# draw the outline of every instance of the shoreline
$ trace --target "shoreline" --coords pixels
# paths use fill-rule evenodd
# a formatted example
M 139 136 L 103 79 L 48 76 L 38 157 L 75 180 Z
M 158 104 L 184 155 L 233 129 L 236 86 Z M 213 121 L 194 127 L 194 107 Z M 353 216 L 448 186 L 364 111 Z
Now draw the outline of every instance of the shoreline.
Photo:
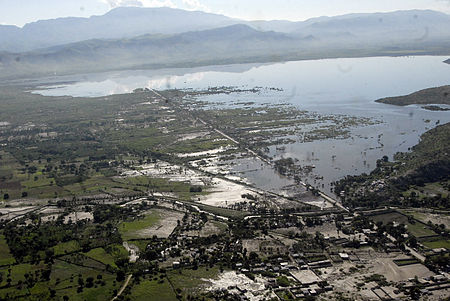
M 9 77 L 3 77 L 0 73 L 0 86 L 5 86 L 13 84 L 18 81 L 15 85 L 20 85 L 31 81 L 35 81 L 41 78 L 46 78 L 81 75 L 85 76 L 88 75 L 113 72 L 134 71 L 154 71 L 168 69 L 187 69 L 207 67 L 217 67 L 237 65 L 255 64 L 270 65 L 280 63 L 284 63 L 302 61 L 315 61 L 337 59 L 364 58 L 401 57 L 432 56 L 450 56 L 450 50 L 443 51 L 402 51 L 391 53 L 388 51 L 384 52 L 362 53 L 343 55 L 338 54 L 325 56 L 315 55 L 314 53 L 304 56 L 300 56 L 296 54 L 291 54 L 280 56 L 280 58 L 274 60 L 272 55 L 265 58 L 259 59 L 246 58 L 234 59 L 229 61 L 211 60 L 196 63 L 184 62 L 178 62 L 163 64 L 141 64 L 132 66 L 117 68 L 108 68 L 92 70 L 79 70 L 72 72 L 64 72 L 60 74 L 56 74 L 51 72 L 47 72 L 33 75 L 30 77 L 24 77 L 20 75 Z M 7 74 L 6 68 L 3 72 Z

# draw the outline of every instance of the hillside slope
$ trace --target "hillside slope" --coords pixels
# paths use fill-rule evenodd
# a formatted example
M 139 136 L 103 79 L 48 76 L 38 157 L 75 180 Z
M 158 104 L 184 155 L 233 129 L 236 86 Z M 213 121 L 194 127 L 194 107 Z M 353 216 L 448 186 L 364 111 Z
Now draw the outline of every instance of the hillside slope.
M 437 87 L 421 90 L 405 96 L 389 97 L 376 100 L 376 102 L 395 105 L 404 106 L 414 104 L 445 104 L 450 105 L 450 84 L 445 86 Z
M 248 21 L 231 18 L 221 15 L 195 11 L 187 11 L 179 9 L 165 8 L 118 7 L 101 16 L 94 16 L 87 18 L 72 17 L 47 20 L 42 20 L 27 24 L 22 28 L 11 26 L 0 25 L 0 51 L 5 51 L 17 53 L 93 39 L 121 39 L 150 34 L 178 34 L 189 31 L 200 31 L 238 24 L 244 24 L 260 31 L 274 31 L 292 34 L 304 38 L 308 37 L 328 42 L 337 40 L 341 43 L 353 42 L 362 45 L 381 43 L 395 48 L 399 42 L 418 43 L 431 43 L 450 39 L 450 16 L 444 13 L 428 10 L 413 10 L 382 13 L 356 14 L 350 14 L 339 16 L 313 18 L 305 21 L 295 22 L 282 20 L 266 21 Z
M 394 162 L 388 162 L 386 158 L 378 160 L 377 166 L 369 175 L 365 174 L 358 176 L 349 176 L 335 183 L 335 191 L 340 194 L 343 202 L 349 207 L 377 207 L 385 205 L 442 208 L 450 209 L 450 122 L 430 130 L 421 136 L 421 141 L 407 153 L 396 153 Z

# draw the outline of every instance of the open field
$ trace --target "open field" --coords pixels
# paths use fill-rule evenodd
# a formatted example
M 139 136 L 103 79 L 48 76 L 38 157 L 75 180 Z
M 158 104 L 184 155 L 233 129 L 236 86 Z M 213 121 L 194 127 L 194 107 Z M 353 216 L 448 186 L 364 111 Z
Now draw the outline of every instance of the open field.
M 403 266 L 413 264 L 417 264 L 421 262 L 414 258 L 409 258 L 407 259 L 394 259 L 393 262 L 399 266 Z
M 188 236 L 192 236 L 207 237 L 211 235 L 219 235 L 224 232 L 227 228 L 227 224 L 215 221 L 207 221 L 201 230 L 192 230 L 186 233 Z
M 82 267 L 62 261 L 56 261 L 52 268 L 51 281 L 54 284 L 60 295 L 66 295 L 75 300 L 81 300 L 84 298 L 88 300 L 104 300 L 105 298 L 113 295 L 113 290 L 118 288 L 121 284 L 114 281 L 115 276 L 111 274 L 103 272 L 93 268 Z M 85 281 L 89 276 L 95 279 L 95 285 L 91 288 L 84 288 L 81 293 L 78 293 L 76 288 L 79 276 L 80 274 Z M 100 282 L 97 275 L 101 275 L 101 280 Z
M 411 215 L 416 219 L 424 223 L 426 223 L 431 222 L 431 223 L 440 225 L 441 224 L 445 225 L 446 228 L 450 228 L 450 213 L 445 211 L 440 213 L 437 211 L 428 210 L 424 209 L 418 209 L 412 208 L 410 209 L 405 209 L 401 211 L 405 214 L 410 215 Z
M 81 248 L 78 242 L 74 240 L 71 240 L 71 241 L 59 243 L 59 244 L 53 247 L 53 248 L 55 255 L 62 255 L 80 250 Z
M 146 280 L 141 280 L 139 284 L 133 285 L 130 295 L 131 300 L 141 301 L 145 301 L 150 300 L 157 298 L 158 300 L 165 301 L 173 301 L 177 300 L 176 295 L 168 281 L 164 279 L 160 281 L 155 280 L 151 280 L 145 279 Z
M 155 235 L 158 237 L 167 237 L 170 235 L 177 225 L 177 221 L 181 220 L 183 216 L 183 213 L 174 211 L 166 210 L 156 209 L 149 212 L 145 213 L 143 217 L 137 218 L 133 221 L 128 222 L 124 222 L 119 226 L 119 230 L 125 240 L 132 239 L 150 238 Z
M 15 260 L 13 256 L 11 255 L 10 250 L 5 240 L 4 234 L 3 236 L 1 233 L 0 238 L 0 266 L 7 265 L 15 263 Z
M 124 222 L 120 225 L 119 230 L 123 234 L 124 239 L 137 238 L 143 238 L 137 232 L 142 230 L 156 225 L 161 218 L 160 213 L 156 211 L 152 211 L 145 214 L 142 218 L 129 222 Z
M 437 240 L 423 241 L 422 244 L 429 248 L 433 249 L 440 248 L 445 248 L 448 250 L 450 250 L 450 240 L 440 239 L 441 240 Z
M 437 234 L 427 226 L 422 223 L 418 222 L 412 223 L 409 222 L 407 217 L 399 213 L 395 212 L 389 212 L 391 213 L 377 214 L 379 215 L 370 216 L 370 219 L 376 222 L 380 221 L 386 224 L 391 222 L 402 223 L 406 225 L 407 229 L 410 233 L 418 238 Z
M 114 268 L 117 268 L 116 261 L 127 258 L 129 253 L 120 245 L 110 245 L 104 248 L 98 248 L 92 249 L 88 252 L 83 254 L 88 257 L 100 262 L 106 265 L 108 265 Z

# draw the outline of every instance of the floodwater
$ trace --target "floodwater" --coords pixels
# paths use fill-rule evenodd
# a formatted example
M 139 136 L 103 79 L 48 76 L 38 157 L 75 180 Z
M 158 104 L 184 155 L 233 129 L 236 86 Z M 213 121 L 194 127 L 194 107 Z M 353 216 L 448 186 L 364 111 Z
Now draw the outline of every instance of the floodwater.
M 409 94 L 421 89 L 450 84 L 450 65 L 443 63 L 449 57 L 435 56 L 418 56 L 414 57 L 383 57 L 330 59 L 254 65 L 253 64 L 205 67 L 188 69 L 170 69 L 147 71 L 125 71 L 54 78 L 51 82 L 62 83 L 43 87 L 35 93 L 58 96 L 65 95 L 91 97 L 130 92 L 137 88 L 165 89 L 169 88 L 192 89 L 205 89 L 209 87 L 231 86 L 243 89 L 257 87 L 277 88 L 283 91 L 266 89 L 259 93 L 241 93 L 225 95 L 209 95 L 199 98 L 216 107 L 236 106 L 240 103 L 251 102 L 257 104 L 289 104 L 305 110 L 326 114 L 336 114 L 369 117 L 381 122 L 375 125 L 357 127 L 352 129 L 352 137 L 348 139 L 329 139 L 304 143 L 299 136 L 297 142 L 285 145 L 284 151 L 271 146 L 269 154 L 275 158 L 290 157 L 298 159 L 300 165 L 316 166 L 311 173 L 301 179 L 327 192 L 330 188 L 330 183 L 346 175 L 368 173 L 375 167 L 376 161 L 386 154 L 391 160 L 396 151 L 407 151 L 418 142 L 421 134 L 439 124 L 450 122 L 450 111 L 426 111 L 419 106 L 400 107 L 375 103 L 374 100 L 384 97 Z M 292 182 L 275 174 L 271 169 L 250 160 L 234 166 L 235 171 L 241 172 L 249 181 L 262 188 L 278 190 Z

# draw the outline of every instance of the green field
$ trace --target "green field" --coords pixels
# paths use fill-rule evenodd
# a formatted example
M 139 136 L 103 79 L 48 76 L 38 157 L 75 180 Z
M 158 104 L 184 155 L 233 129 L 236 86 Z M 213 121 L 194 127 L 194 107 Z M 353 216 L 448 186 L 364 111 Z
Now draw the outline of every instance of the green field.
M 236 210 L 212 206 L 199 203 L 190 202 L 186 201 L 185 203 L 190 204 L 192 204 L 198 207 L 202 210 L 218 215 L 231 218 L 242 218 L 248 215 L 250 215 L 250 213 L 245 211 L 238 211 Z
M 204 267 L 200 267 L 196 270 L 185 269 L 181 270 L 175 270 L 168 272 L 168 277 L 174 288 L 175 289 L 179 289 L 182 291 L 182 295 L 186 298 L 188 294 L 194 295 L 199 292 L 199 287 L 208 283 L 207 279 L 212 279 L 217 277 L 219 273 L 219 267 L 208 268 Z
M 0 266 L 5 265 L 7 265 L 15 263 L 15 259 L 14 258 L 10 252 L 9 246 L 7 244 L 4 235 L 0 235 Z
M 159 212 L 153 211 L 145 215 L 145 217 L 137 219 L 133 221 L 128 222 L 124 222 L 119 225 L 119 230 L 121 234 L 123 239 L 126 240 L 132 239 L 141 238 L 137 231 L 145 229 L 151 227 L 157 224 L 160 218 Z
M 140 301 L 148 301 L 152 300 L 165 301 L 177 301 L 176 295 L 168 281 L 164 278 L 164 282 L 160 283 L 154 280 L 141 280 L 139 284 L 135 284 L 131 290 L 131 294 L 129 296 L 131 300 Z
M 436 233 L 427 226 L 419 222 L 417 222 L 414 224 L 406 223 L 408 231 L 413 235 L 418 238 L 426 236 L 436 235 Z
M 141 240 L 134 240 L 130 242 L 129 243 L 136 246 L 140 251 L 145 250 L 150 241 L 151 240 L 143 239 Z
M 401 259 L 393 260 L 394 263 L 399 266 L 404 266 L 413 264 L 420 263 L 420 261 L 414 258 L 410 258 L 406 259 Z
M 86 253 L 82 253 L 86 256 L 93 259 L 103 263 L 103 264 L 113 266 L 111 267 L 117 268 L 117 266 L 115 262 L 114 257 L 106 252 L 104 248 L 95 248 Z
M 78 242 L 73 240 L 68 242 L 60 243 L 53 247 L 54 253 L 56 255 L 62 255 L 80 250 L 80 247 Z
M 441 239 L 443 240 L 430 241 L 426 241 L 422 242 L 422 244 L 429 248 L 433 249 L 440 248 L 445 248 L 448 250 L 450 250 L 450 240 Z
M 68 300 L 106 300 L 112 298 L 114 289 L 120 289 L 120 283 L 115 283 L 115 275 L 91 268 L 84 267 L 57 260 L 52 268 L 51 280 L 50 283 L 54 285 L 58 295 L 61 296 L 67 295 L 70 299 Z M 85 282 L 88 277 L 91 277 L 95 279 L 94 286 L 90 288 L 85 287 L 82 292 L 77 292 L 79 274 L 80 274 Z M 101 280 L 105 283 L 100 283 L 99 276 L 101 274 Z
M 411 223 L 408 221 L 408 217 L 396 212 L 390 212 L 382 214 L 375 215 L 370 217 L 375 223 L 380 221 L 384 224 L 391 222 L 403 223 L 407 226 L 407 230 L 413 235 L 418 238 L 428 236 L 436 235 L 436 233 L 427 226 L 417 221 L 415 223 Z

